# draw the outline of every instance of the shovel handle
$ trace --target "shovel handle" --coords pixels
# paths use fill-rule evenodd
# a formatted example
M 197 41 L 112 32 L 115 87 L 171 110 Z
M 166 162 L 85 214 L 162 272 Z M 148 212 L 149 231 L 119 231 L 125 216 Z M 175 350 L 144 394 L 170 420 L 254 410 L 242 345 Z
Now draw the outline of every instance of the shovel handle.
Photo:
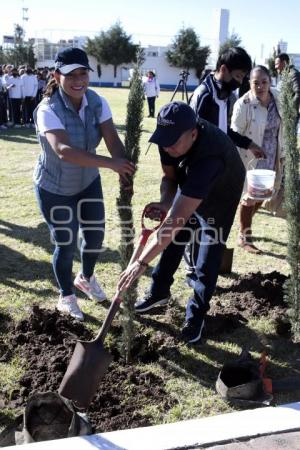
M 141 221 L 141 227 L 142 229 L 138 244 L 131 257 L 130 261 L 128 265 L 129 265 L 135 262 L 139 257 L 141 255 L 144 248 L 150 236 L 154 231 L 158 230 L 166 216 L 166 214 L 162 212 L 160 217 L 160 221 L 156 226 L 152 228 L 148 228 L 145 226 L 144 219 L 146 214 L 146 210 L 147 208 L 145 207 L 142 214 Z
M 92 342 L 101 342 L 103 343 L 110 327 L 113 320 L 120 307 L 122 300 L 120 292 L 118 291 L 115 295 L 112 301 L 109 309 L 105 319 L 100 330 L 96 337 Z

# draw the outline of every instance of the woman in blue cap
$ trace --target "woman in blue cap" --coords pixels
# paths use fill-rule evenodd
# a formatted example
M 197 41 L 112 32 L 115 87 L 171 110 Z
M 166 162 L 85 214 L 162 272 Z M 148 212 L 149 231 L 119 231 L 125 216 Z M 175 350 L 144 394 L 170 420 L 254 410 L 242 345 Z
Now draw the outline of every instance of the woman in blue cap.
M 88 88 L 90 66 L 86 53 L 78 48 L 65 48 L 56 55 L 53 79 L 49 82 L 43 99 L 34 112 L 34 117 L 39 141 L 42 149 L 34 173 L 34 180 L 38 202 L 42 213 L 48 225 L 55 248 L 53 256 L 53 268 L 60 291 L 57 309 L 79 320 L 85 319 L 79 307 L 74 290 L 74 285 L 90 298 L 100 302 L 106 297 L 94 274 L 95 265 L 101 249 L 104 235 L 104 207 L 99 168 L 111 169 L 119 174 L 121 183 L 125 186 L 130 185 L 128 179 L 135 171 L 135 166 L 124 157 L 124 148 L 113 123 L 111 111 L 106 100 Z M 82 241 L 80 249 L 81 259 L 81 271 L 72 282 L 72 268 L 79 227 L 82 235 Z M 96 155 L 96 149 L 103 137 L 111 157 Z

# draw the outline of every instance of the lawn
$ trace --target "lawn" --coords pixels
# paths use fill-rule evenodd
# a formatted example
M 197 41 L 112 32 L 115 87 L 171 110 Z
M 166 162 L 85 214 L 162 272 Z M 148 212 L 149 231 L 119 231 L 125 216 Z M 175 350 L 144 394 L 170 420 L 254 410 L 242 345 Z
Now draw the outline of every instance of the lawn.
M 33 130 L 24 129 L 16 130 L 12 129 L 0 134 L 0 153 L 1 157 L 0 180 L 0 231 L 1 235 L 0 252 L 0 316 L 3 320 L 0 332 L 5 343 L 5 318 L 9 317 L 16 322 L 29 316 L 33 304 L 54 310 L 58 295 L 52 272 L 51 261 L 52 248 L 47 229 L 37 207 L 33 189 L 32 174 L 39 150 Z M 170 352 L 165 354 L 159 363 L 154 361 L 134 363 L 141 370 L 150 372 L 164 380 L 164 388 L 171 400 L 169 407 L 162 408 L 150 402 L 142 407 L 140 412 L 151 418 L 150 423 L 159 423 L 211 415 L 227 412 L 242 407 L 225 403 L 214 390 L 217 373 L 225 362 L 238 356 L 243 346 L 247 346 L 254 357 L 258 358 L 262 350 L 267 349 L 270 357 L 269 369 L 272 376 L 299 373 L 299 360 L 296 356 L 297 347 L 287 339 L 277 335 L 272 317 L 256 317 L 248 320 L 242 327 L 221 333 L 217 336 L 208 337 L 204 345 L 193 348 L 176 342 L 176 357 Z M 236 247 L 237 223 L 233 226 L 228 245 L 234 248 L 234 258 L 231 276 L 219 276 L 218 288 L 230 291 L 231 284 L 246 274 L 259 272 L 266 274 L 275 271 L 287 276 L 290 270 L 286 260 L 286 222 L 262 210 L 255 216 L 253 229 L 257 243 L 264 252 L 261 256 L 251 255 Z M 120 271 L 118 250 L 119 240 L 119 224 L 115 205 L 119 189 L 117 175 L 104 169 L 101 174 L 106 208 L 106 227 L 105 248 L 96 267 L 96 276 L 102 283 L 109 298 L 113 296 Z M 155 120 L 144 117 L 140 161 L 135 179 L 134 214 L 137 235 L 140 228 L 140 216 L 146 202 L 159 200 L 159 187 L 161 172 L 157 149 L 153 144 L 147 154 L 148 139 L 155 126 Z M 184 282 L 184 263 L 176 274 L 172 290 L 173 302 L 167 316 L 151 315 L 151 320 L 138 319 L 141 328 L 152 336 L 156 334 L 157 324 L 162 325 L 162 333 L 167 333 L 168 319 L 177 321 L 174 330 L 178 331 L 184 319 L 184 306 L 190 293 Z M 19 387 L 19 380 L 26 370 L 26 362 L 22 357 L 22 351 L 17 351 L 7 360 L 0 360 L 0 392 L 5 392 L 7 397 Z M 115 123 L 123 138 L 128 89 L 103 88 L 98 90 L 110 103 Z M 86 300 L 79 294 L 79 302 L 86 317 L 85 325 L 94 332 L 103 319 L 106 309 L 102 306 Z M 8 408 L 3 402 L 0 418 L 4 424 L 21 410 Z M 278 395 L 275 400 L 280 403 L 299 400 L 299 391 L 292 394 Z M 157 102 L 157 108 L 171 99 L 171 92 L 162 92 Z M 148 285 L 150 272 L 139 281 L 139 290 L 141 294 Z M 102 143 L 97 152 L 107 154 Z M 77 258 L 74 267 L 74 275 L 79 267 L 79 262 Z M 148 112 L 145 104 L 145 117 Z

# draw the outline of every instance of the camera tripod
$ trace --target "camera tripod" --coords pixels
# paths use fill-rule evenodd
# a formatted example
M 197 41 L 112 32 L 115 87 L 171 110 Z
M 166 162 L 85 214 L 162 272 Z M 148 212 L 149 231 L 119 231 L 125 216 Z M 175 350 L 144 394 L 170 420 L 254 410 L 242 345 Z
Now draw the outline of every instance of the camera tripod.
M 185 71 L 182 71 L 180 74 L 181 78 L 180 78 L 178 83 L 173 93 L 170 101 L 172 102 L 176 94 L 176 93 L 181 91 L 182 95 L 182 101 L 186 100 L 186 103 L 189 103 L 188 93 L 187 92 L 187 88 L 186 84 L 188 76 L 189 76 L 189 72 Z

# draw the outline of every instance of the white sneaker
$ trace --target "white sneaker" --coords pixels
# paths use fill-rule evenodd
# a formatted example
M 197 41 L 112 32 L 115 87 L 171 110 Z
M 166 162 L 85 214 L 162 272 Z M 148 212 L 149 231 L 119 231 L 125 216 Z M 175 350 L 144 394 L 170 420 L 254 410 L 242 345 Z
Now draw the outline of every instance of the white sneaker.
M 5 130 L 7 130 L 8 127 L 6 125 L 2 124 L 1 126 L 0 124 L 0 129 Z
M 75 319 L 80 321 L 84 321 L 84 316 L 77 303 L 77 299 L 74 293 L 73 295 L 66 296 L 64 297 L 60 296 L 57 304 L 56 307 L 59 311 L 65 314 L 68 314 Z
M 18 124 L 15 124 L 14 127 L 15 128 L 17 129 L 22 128 L 22 125 Z
M 98 283 L 94 275 L 93 274 L 89 281 L 88 281 L 83 277 L 81 273 L 78 273 L 74 281 L 74 285 L 80 290 L 86 294 L 90 299 L 93 299 L 99 302 L 100 302 L 104 301 L 107 297 L 101 287 Z

